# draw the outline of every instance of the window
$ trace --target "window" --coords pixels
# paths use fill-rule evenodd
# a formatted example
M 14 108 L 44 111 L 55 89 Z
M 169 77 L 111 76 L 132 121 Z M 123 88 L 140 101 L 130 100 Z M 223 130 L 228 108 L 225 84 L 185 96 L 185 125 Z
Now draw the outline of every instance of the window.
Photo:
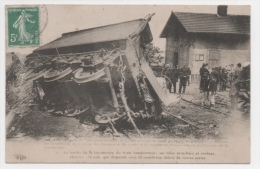
M 199 55 L 200 61 L 203 61 L 204 59 L 204 55 L 202 54 Z
M 204 61 L 204 54 L 196 54 L 195 57 L 195 61 Z
M 220 57 L 220 51 L 218 50 L 210 50 L 209 53 L 209 60 L 218 61 Z

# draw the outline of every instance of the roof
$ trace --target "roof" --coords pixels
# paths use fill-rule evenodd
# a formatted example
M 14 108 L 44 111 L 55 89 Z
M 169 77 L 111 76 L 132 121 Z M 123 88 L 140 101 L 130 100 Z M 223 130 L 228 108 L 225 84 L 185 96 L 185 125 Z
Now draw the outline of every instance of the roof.
M 166 25 L 169 24 L 174 17 L 177 18 L 187 32 L 198 33 L 212 33 L 243 34 L 250 34 L 250 16 L 244 15 L 235 15 L 219 16 L 216 14 L 212 14 L 192 13 L 172 12 L 172 13 L 169 19 L 160 36 L 161 37 L 166 37 L 169 26 L 170 25 Z
M 139 27 L 141 22 L 145 20 L 143 19 L 140 19 L 136 20 L 130 21 L 109 25 L 87 29 L 73 32 L 65 33 L 59 38 L 53 41 L 34 50 L 34 52 L 36 52 L 44 50 L 52 49 L 64 47 L 75 46 L 87 44 L 91 44 L 95 43 L 111 41 L 127 39 L 129 35 L 136 31 Z

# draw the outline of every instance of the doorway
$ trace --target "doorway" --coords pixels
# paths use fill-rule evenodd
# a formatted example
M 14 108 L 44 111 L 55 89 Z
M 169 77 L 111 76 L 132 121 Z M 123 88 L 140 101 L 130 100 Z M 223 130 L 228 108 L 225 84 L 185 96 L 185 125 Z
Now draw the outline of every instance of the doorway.
M 177 67 L 175 66 L 179 65 L 179 56 L 178 52 L 174 52 L 173 62 L 173 66 Z

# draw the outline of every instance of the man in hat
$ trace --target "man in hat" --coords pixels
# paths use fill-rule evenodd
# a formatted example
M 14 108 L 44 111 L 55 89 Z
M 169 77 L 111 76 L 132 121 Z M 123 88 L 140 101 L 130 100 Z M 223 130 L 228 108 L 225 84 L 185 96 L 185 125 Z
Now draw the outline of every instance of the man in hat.
M 184 93 L 185 93 L 186 86 L 188 79 L 188 71 L 185 65 L 184 65 L 182 69 L 180 71 L 179 76 L 180 80 L 179 85 L 179 94 Z
M 200 82 L 200 91 L 202 91 L 203 85 L 203 80 L 205 79 L 205 75 L 208 74 L 209 74 L 209 72 L 207 68 L 208 65 L 205 63 L 203 63 L 202 66 L 199 71 L 201 79 Z
M 239 63 L 238 62 L 237 67 L 235 71 L 235 79 L 238 80 L 243 80 L 243 76 L 242 71 L 243 70 L 242 67 L 241 63 Z
M 169 64 L 165 64 L 162 70 L 161 74 L 164 75 L 166 74 L 166 70 L 170 68 L 170 65 Z

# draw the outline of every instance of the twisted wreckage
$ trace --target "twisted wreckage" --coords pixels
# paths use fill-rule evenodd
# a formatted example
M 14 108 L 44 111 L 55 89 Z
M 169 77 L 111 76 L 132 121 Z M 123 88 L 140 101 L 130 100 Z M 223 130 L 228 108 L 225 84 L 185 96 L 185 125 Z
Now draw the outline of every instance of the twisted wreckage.
M 37 103 L 43 111 L 47 111 L 55 115 L 74 116 L 78 115 L 84 112 L 89 112 L 93 118 L 89 121 L 95 120 L 95 123 L 109 125 L 116 133 L 116 130 L 113 125 L 120 119 L 128 120 L 140 134 L 135 122 L 136 118 L 144 119 L 160 115 L 163 109 L 163 105 L 169 105 L 171 101 L 161 87 L 143 55 L 145 45 L 152 41 L 153 39 L 148 22 L 154 14 L 152 14 L 143 19 L 136 20 L 105 26 L 68 33 L 64 33 L 61 37 L 53 41 L 34 50 L 32 54 L 27 57 L 26 64 L 33 69 L 32 75 L 26 80 L 33 83 L 33 90 L 35 94 L 35 99 L 31 102 L 31 106 Z

